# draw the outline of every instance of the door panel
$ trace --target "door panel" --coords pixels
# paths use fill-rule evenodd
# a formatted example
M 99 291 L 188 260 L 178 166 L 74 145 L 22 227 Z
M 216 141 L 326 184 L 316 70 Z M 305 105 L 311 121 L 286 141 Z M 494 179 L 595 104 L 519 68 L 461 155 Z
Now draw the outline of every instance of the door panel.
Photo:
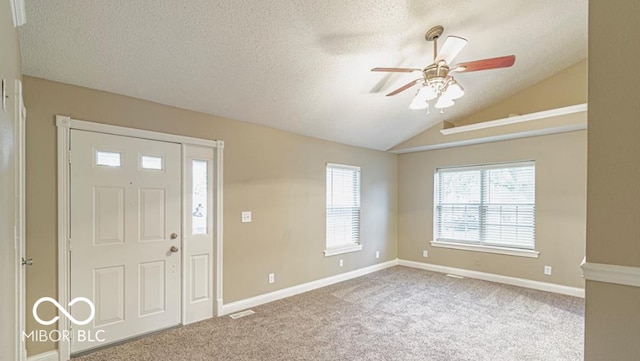
M 164 189 L 140 189 L 140 229 L 141 233 L 139 238 L 141 242 L 154 241 L 164 241 L 164 236 L 166 232 L 164 221 L 166 217 L 165 192 Z
M 94 333 L 101 330 L 106 342 L 91 340 L 72 340 L 71 354 L 172 326 L 180 324 L 181 296 L 181 147 L 177 144 L 84 131 L 71 130 L 71 251 L 70 258 L 71 298 L 86 297 L 94 302 L 96 309 L 95 320 L 87 325 L 72 325 L 75 330 L 85 330 Z M 90 311 L 87 307 L 73 305 L 71 314 L 78 320 L 86 319 Z
M 139 273 L 140 277 L 140 293 L 139 316 L 145 316 L 165 311 L 165 261 L 156 261 L 141 264 Z
M 97 311 L 94 320 L 95 326 L 103 326 L 120 322 L 124 322 L 124 308 L 125 302 L 124 297 L 125 293 L 124 286 L 124 265 L 97 269 L 93 271 L 94 277 L 95 297 L 93 301 Z
M 190 302 L 194 303 L 196 302 L 205 301 L 209 298 L 210 292 L 209 286 L 210 282 L 210 269 L 209 254 L 201 254 L 190 257 L 191 283 Z
M 125 189 L 122 187 L 93 187 L 94 218 L 95 225 L 94 230 L 94 245 L 124 244 L 124 220 L 125 216 L 124 207 L 124 199 Z

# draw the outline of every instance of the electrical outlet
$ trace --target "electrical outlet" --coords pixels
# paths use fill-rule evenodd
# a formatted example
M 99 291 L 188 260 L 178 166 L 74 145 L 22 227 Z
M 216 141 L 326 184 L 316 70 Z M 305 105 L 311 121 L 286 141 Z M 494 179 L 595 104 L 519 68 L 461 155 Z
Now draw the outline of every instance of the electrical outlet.
M 425 258 L 429 257 L 428 256 L 428 250 L 423 250 L 422 252 L 422 256 Z
M 339 262 L 339 266 L 342 267 L 343 267 L 344 264 L 343 259 L 340 259 Z
M 552 273 L 552 267 L 550 266 L 544 266 L 544 274 L 547 275 L 551 275 Z
M 248 223 L 252 221 L 252 212 L 250 211 L 243 211 L 241 217 L 242 224 L 243 223 Z
M 275 274 L 273 273 L 269 273 L 268 278 L 268 283 L 271 284 L 275 283 Z
M 375 255 L 377 259 L 378 257 L 379 259 L 380 255 L 379 250 L 378 252 L 377 250 Z

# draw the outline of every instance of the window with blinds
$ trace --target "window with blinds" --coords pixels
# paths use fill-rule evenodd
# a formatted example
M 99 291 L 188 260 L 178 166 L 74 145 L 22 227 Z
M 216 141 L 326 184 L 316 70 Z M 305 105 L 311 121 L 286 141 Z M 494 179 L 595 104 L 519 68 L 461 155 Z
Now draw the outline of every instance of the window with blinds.
M 535 243 L 535 162 L 526 162 L 437 169 L 435 175 L 435 237 L 438 242 L 448 242 L 467 243 L 479 245 L 523 249 L 534 249 Z
M 355 166 L 342 165 L 329 163 L 326 169 L 326 243 L 327 249 L 339 248 L 347 246 L 359 244 L 360 216 L 360 168 Z

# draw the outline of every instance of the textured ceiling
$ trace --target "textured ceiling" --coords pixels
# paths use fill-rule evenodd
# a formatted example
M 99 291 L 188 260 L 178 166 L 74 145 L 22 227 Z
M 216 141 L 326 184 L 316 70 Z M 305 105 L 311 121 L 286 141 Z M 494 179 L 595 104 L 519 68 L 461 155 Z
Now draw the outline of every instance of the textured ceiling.
M 444 120 L 455 120 L 506 97 L 587 57 L 587 0 L 420 0 L 390 1 L 356 0 L 349 1 L 235 0 L 208 1 L 196 0 L 26 0 L 28 23 L 20 29 L 23 72 L 27 75 L 103 90 L 348 144 L 384 150 Z M 464 61 L 514 54 L 518 57 L 513 68 L 457 75 L 457 79 L 465 88 L 467 94 L 443 114 L 407 109 L 414 91 L 387 98 L 384 94 L 415 78 L 415 74 L 370 73 L 370 68 L 377 66 L 423 67 L 432 61 L 432 45 L 424 40 L 426 30 L 435 25 L 444 25 L 446 35 L 460 35 L 470 41 L 455 60 Z

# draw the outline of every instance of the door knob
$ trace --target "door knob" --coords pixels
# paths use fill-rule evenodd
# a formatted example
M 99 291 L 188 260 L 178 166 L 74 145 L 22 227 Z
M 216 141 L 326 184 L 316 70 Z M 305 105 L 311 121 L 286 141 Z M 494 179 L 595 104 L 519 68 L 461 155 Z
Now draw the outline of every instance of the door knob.
M 171 233 L 170 235 L 170 239 L 175 239 L 179 236 L 175 233 Z
M 25 265 L 29 265 L 29 266 L 33 265 L 33 259 L 31 258 L 24 260 L 26 259 L 22 258 L 22 263 L 23 267 Z
M 172 246 L 170 249 L 170 251 L 174 253 L 178 252 L 179 248 L 175 246 Z

